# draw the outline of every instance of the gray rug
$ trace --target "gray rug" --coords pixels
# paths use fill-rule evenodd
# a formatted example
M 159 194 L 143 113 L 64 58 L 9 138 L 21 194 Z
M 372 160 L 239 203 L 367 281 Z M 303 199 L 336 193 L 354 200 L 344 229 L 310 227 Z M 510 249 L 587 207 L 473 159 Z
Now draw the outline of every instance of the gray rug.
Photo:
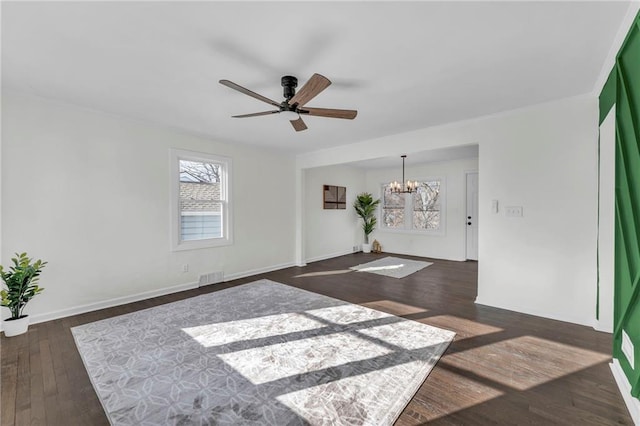
M 395 421 L 454 337 L 453 332 L 437 328 L 267 280 L 260 281 L 72 328 L 74 338 L 96 392 L 110 421 L 114 425 L 305 425 L 390 425 Z
M 434 263 L 391 257 L 384 257 L 384 258 L 349 268 L 361 272 L 368 272 L 395 278 L 403 278 L 433 264 Z

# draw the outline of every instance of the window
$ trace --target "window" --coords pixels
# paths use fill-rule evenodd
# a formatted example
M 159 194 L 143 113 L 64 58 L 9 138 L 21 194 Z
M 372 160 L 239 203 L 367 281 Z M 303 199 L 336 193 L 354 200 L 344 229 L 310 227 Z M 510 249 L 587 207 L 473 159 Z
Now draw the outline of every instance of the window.
M 171 150 L 172 181 L 172 245 L 174 250 L 181 250 L 212 247 L 231 244 L 229 181 L 231 174 L 231 159 L 208 154 L 177 150 Z
M 435 178 L 420 181 L 417 190 L 411 194 L 395 193 L 391 191 L 389 184 L 382 184 L 381 228 L 388 230 L 444 234 L 444 178 Z

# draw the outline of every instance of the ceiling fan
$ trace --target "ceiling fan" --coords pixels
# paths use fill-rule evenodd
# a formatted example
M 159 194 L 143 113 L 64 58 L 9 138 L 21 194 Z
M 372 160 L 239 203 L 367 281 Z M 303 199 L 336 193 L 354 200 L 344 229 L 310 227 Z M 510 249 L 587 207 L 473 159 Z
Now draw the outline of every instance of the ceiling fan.
M 353 119 L 357 116 L 357 110 L 332 109 L 305 107 L 306 103 L 315 97 L 330 85 L 331 81 L 322 75 L 315 73 L 296 94 L 297 81 L 297 77 L 289 76 L 283 76 L 281 79 L 281 84 L 283 88 L 285 100 L 279 103 L 243 87 L 228 80 L 219 80 L 221 84 L 269 104 L 278 109 L 268 111 L 232 116 L 234 118 L 242 118 L 276 114 L 281 114 L 287 117 L 296 131 L 306 130 L 307 126 L 302 119 L 302 116 L 319 116 L 332 118 Z

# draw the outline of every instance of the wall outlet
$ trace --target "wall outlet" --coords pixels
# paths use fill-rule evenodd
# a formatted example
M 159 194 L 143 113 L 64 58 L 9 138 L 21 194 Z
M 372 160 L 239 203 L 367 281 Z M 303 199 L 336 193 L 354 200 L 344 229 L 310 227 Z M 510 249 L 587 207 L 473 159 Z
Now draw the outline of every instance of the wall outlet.
M 354 245 L 353 247 L 353 251 L 354 253 L 360 251 L 360 249 L 359 245 Z
M 506 217 L 522 217 L 523 215 L 523 210 L 522 206 L 505 206 L 504 209 Z
M 627 359 L 632 369 L 635 369 L 634 364 L 634 347 L 633 343 L 623 328 L 622 333 L 622 343 L 621 348 L 623 353 Z
M 183 264 L 182 268 L 182 272 L 185 273 L 189 271 L 189 264 Z

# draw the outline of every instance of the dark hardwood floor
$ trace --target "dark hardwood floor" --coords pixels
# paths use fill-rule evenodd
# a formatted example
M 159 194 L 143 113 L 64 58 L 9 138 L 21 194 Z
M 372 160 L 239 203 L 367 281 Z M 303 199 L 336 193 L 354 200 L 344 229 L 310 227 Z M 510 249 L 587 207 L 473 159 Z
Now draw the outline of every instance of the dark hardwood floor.
M 608 366 L 612 347 L 611 336 L 586 327 L 473 304 L 477 290 L 477 263 L 433 260 L 433 265 L 403 279 L 388 278 L 374 274 L 349 272 L 350 266 L 376 259 L 382 255 L 360 253 L 313 263 L 303 268 L 290 268 L 266 274 L 43 323 L 32 325 L 26 335 L 1 340 L 1 425 L 108 425 L 107 419 L 90 382 L 70 332 L 71 327 L 265 278 L 366 306 L 417 321 L 455 331 L 456 338 L 397 421 L 396 425 L 482 425 L 486 424 L 551 425 L 593 425 L 632 424 Z

